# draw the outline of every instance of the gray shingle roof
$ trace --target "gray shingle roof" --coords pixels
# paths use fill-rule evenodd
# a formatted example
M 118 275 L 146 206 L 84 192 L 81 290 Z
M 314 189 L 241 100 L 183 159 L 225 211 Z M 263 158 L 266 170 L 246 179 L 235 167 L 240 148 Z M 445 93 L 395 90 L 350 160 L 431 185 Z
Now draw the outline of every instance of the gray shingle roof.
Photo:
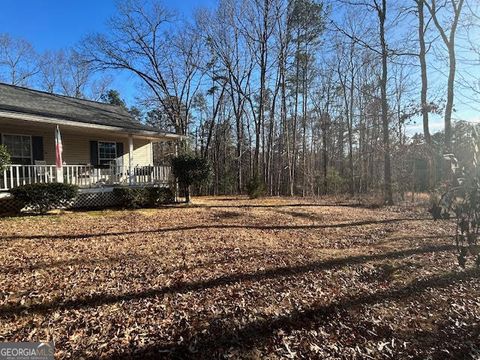
M 3 110 L 55 118 L 63 120 L 118 127 L 130 130 L 159 132 L 158 129 L 136 122 L 130 114 L 122 107 L 103 103 L 69 97 L 6 84 L 0 83 L 0 110 Z

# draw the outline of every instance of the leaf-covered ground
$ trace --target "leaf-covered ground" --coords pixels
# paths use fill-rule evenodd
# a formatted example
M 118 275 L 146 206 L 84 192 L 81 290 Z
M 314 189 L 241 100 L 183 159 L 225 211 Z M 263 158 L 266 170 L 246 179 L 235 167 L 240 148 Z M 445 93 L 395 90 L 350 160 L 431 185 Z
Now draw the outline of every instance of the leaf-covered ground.
M 37 217 L 0 219 L 0 341 L 55 340 L 58 358 L 140 358 L 205 358 L 293 359 L 474 358 L 480 356 L 480 272 L 471 267 L 461 271 L 457 266 L 452 237 L 452 223 L 433 222 L 423 209 L 369 209 L 308 200 L 275 198 L 253 201 L 240 198 L 200 198 L 194 207 L 175 207 L 151 210 L 72 213 Z

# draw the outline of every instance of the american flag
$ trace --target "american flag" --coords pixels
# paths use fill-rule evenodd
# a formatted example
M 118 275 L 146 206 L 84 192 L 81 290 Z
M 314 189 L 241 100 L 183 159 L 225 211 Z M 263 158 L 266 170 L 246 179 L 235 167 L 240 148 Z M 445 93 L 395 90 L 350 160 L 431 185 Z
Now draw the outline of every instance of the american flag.
M 62 157 L 63 151 L 63 147 L 61 135 L 59 127 L 57 125 L 55 133 L 55 137 L 56 157 L 56 165 L 57 169 L 61 169 L 63 165 L 63 161 Z

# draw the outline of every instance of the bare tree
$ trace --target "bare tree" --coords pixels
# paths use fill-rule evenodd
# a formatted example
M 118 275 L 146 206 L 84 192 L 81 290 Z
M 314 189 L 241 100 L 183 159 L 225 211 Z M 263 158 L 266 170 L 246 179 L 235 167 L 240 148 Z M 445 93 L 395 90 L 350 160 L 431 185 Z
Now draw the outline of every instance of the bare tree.
M 94 77 L 90 80 L 88 88 L 89 88 L 87 97 L 94 101 L 100 101 L 102 96 L 111 88 L 113 80 L 112 76 L 107 74 L 103 74 L 98 76 Z
M 445 151 L 449 154 L 452 150 L 452 115 L 454 103 L 454 92 L 456 69 L 456 48 L 455 46 L 456 34 L 458 26 L 464 3 L 464 0 L 443 0 L 439 5 L 436 0 L 425 0 L 424 3 L 428 10 L 448 52 L 449 64 L 449 70 L 447 88 L 447 100 L 444 119 L 445 125 Z M 450 21 L 446 24 L 441 24 L 440 11 L 442 9 L 448 9 L 447 15 Z
M 202 57 L 200 45 L 194 41 L 199 38 L 192 32 L 185 30 L 174 32 L 171 25 L 175 18 L 173 13 L 156 1 L 125 0 L 118 3 L 117 14 L 109 22 L 109 34 L 95 34 L 88 36 L 82 44 L 81 49 L 84 60 L 98 70 L 126 70 L 138 76 L 146 87 L 152 96 L 152 100 L 165 112 L 178 133 L 187 134 L 189 110 L 196 91 L 199 85 L 197 77 L 198 72 L 201 68 Z
M 415 0 L 417 6 L 418 26 L 419 57 L 421 72 L 421 108 L 423 129 L 425 140 L 429 147 L 431 146 L 431 137 L 429 127 L 429 114 L 428 91 L 428 84 L 427 61 L 426 57 L 427 51 L 425 37 L 426 28 L 424 11 L 425 5 L 425 0 Z
M 59 91 L 60 80 L 62 75 L 61 74 L 64 69 L 65 59 L 65 53 L 62 51 L 47 51 L 40 55 L 39 59 L 39 63 L 38 84 L 41 89 L 50 93 L 54 93 Z
M 243 35 L 247 41 L 246 43 L 250 51 L 251 56 L 255 59 L 259 68 L 259 78 L 260 82 L 259 86 L 258 105 L 257 112 L 253 111 L 255 126 L 255 144 L 253 168 L 253 176 L 258 178 L 260 171 L 260 153 L 262 129 L 265 123 L 266 94 L 268 58 L 269 54 L 269 42 L 275 30 L 276 20 L 277 15 L 275 12 L 274 0 L 250 0 L 245 2 L 244 14 L 244 18 L 239 21 L 240 27 Z M 253 99 L 247 98 L 248 101 L 253 108 Z
M 382 124 L 384 155 L 384 198 L 387 205 L 393 205 L 393 190 L 392 185 L 391 162 L 390 144 L 389 123 L 388 110 L 389 110 L 387 94 L 388 70 L 388 47 L 385 35 L 385 24 L 387 16 L 387 0 L 374 0 L 374 7 L 377 13 L 379 21 L 379 32 L 381 48 L 382 72 L 380 83 L 381 91 Z
M 207 72 L 207 76 L 211 74 L 212 89 L 216 86 L 216 77 L 226 82 L 222 88 L 226 90 L 229 98 L 229 102 L 235 119 L 236 149 L 237 192 L 241 193 L 243 189 L 244 168 L 243 170 L 245 131 L 245 113 L 248 100 L 251 96 L 248 85 L 251 77 L 255 62 L 246 49 L 246 39 L 242 33 L 239 20 L 242 5 L 235 0 L 223 0 L 213 12 L 205 11 L 197 13 L 197 24 L 212 55 L 212 61 L 208 62 L 216 70 Z M 215 96 L 216 92 L 212 91 L 212 108 L 216 109 L 221 96 Z
M 64 63 L 59 65 L 61 66 L 60 73 L 59 84 L 62 93 L 68 96 L 80 98 L 84 98 L 86 87 L 93 71 L 92 67 L 88 63 L 84 62 L 78 52 L 72 50 L 64 55 Z
M 13 38 L 8 34 L 0 34 L 0 79 L 13 85 L 27 86 L 38 72 L 37 57 L 36 53 L 32 45 L 26 40 L 18 38 Z
M 39 58 L 39 70 L 36 83 L 39 88 L 45 91 L 80 98 L 86 98 L 99 101 L 101 95 L 105 93 L 110 87 L 113 80 L 110 74 L 98 74 L 89 64 L 84 62 L 81 56 L 74 50 L 60 50 L 58 51 L 48 51 L 42 54 Z

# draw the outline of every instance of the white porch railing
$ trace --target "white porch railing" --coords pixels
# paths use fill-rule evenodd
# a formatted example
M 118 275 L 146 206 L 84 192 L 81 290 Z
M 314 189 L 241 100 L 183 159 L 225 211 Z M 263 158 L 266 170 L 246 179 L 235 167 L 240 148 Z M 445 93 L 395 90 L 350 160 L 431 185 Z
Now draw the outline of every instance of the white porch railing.
M 168 166 L 139 166 L 133 167 L 130 172 L 129 167 L 121 166 L 114 166 L 107 168 L 98 168 L 88 165 L 63 165 L 63 182 L 66 183 L 76 185 L 82 188 L 92 188 L 116 185 L 167 185 L 171 180 L 171 168 Z M 4 171 L 0 172 L 0 191 L 6 191 L 12 188 L 28 184 L 39 183 L 50 183 L 57 182 L 57 174 L 55 165 L 10 165 Z

